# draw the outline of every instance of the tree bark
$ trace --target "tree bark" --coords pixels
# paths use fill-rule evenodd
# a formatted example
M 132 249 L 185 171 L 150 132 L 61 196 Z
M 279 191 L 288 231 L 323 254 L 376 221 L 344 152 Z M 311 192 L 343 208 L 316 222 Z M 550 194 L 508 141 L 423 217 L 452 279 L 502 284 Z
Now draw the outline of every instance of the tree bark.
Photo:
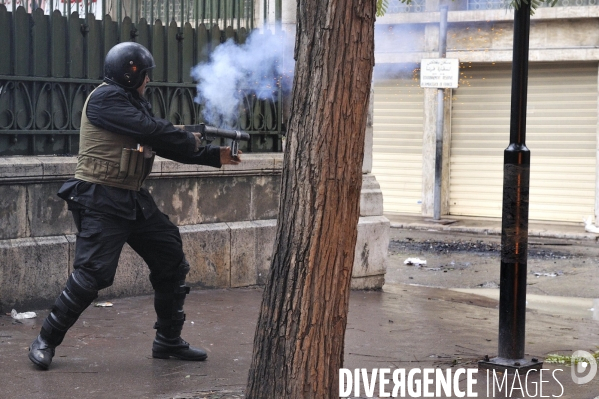
M 374 42 L 375 0 L 299 0 L 295 54 L 296 64 L 282 178 L 282 185 L 275 246 L 254 340 L 254 349 L 246 393 L 248 399 L 311 398 L 329 399 L 338 396 L 339 369 L 342 365 L 350 286 L 357 233 L 366 122 L 374 60 Z

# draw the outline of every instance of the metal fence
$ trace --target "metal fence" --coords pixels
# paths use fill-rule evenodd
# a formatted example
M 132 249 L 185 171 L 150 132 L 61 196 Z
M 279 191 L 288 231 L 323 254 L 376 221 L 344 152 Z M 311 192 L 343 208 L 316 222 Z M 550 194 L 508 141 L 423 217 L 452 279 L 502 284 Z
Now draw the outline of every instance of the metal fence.
M 189 73 L 192 67 L 208 59 L 211 52 L 224 41 L 231 39 L 243 44 L 252 28 L 244 26 L 220 28 L 218 23 L 225 23 L 224 15 L 207 24 L 196 19 L 183 22 L 171 18 L 168 24 L 159 19 L 152 19 L 153 24 L 141 17 L 136 22 L 128 15 L 121 20 L 114 20 L 108 13 L 100 20 L 90 12 L 83 19 L 77 11 L 67 15 L 55 9 L 49 16 L 41 7 L 30 13 L 23 7 L 12 5 L 14 12 L 0 4 L 0 41 L 3 45 L 0 60 L 0 155 L 76 154 L 78 150 L 78 136 L 83 105 L 87 96 L 102 81 L 104 56 L 112 46 L 122 41 L 134 40 L 148 47 L 153 53 L 156 64 L 147 93 L 155 114 L 177 124 L 195 124 L 203 122 L 202 113 L 203 105 L 195 102 L 196 86 Z M 249 144 L 242 143 L 241 149 L 249 152 L 280 151 L 281 118 L 281 91 L 275 88 L 270 97 L 264 100 L 248 93 L 240 107 L 236 128 L 248 131 L 253 136 Z M 228 13 L 229 20 L 243 25 L 245 20 L 238 14 Z M 195 2 L 205 9 L 211 4 L 222 5 L 225 1 Z M 239 1 L 229 1 L 225 3 L 246 4 Z
M 422 12 L 426 11 L 426 0 L 413 0 L 408 4 L 399 0 L 389 0 L 387 11 L 387 13 L 413 13 Z
M 46 15 L 50 15 L 56 10 L 67 16 L 76 12 L 80 18 L 84 18 L 90 14 L 94 15 L 96 19 L 101 20 L 106 15 L 110 15 L 113 20 L 120 21 L 129 16 L 133 22 L 137 23 L 142 19 L 149 21 L 154 21 L 158 19 L 164 22 L 174 20 L 180 25 L 189 23 L 196 27 L 202 23 L 210 27 L 215 24 L 224 27 L 232 26 L 237 29 L 243 27 L 253 29 L 254 11 L 254 0 L 0 0 L 7 10 L 14 13 L 18 7 L 22 6 L 29 13 L 39 9 Z

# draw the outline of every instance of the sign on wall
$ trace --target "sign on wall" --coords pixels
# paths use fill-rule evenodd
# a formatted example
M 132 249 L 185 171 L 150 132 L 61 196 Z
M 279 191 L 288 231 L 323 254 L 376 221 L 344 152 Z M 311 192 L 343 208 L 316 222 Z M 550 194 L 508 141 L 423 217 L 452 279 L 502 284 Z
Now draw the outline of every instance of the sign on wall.
M 420 87 L 425 88 L 458 88 L 459 72 L 459 59 L 443 58 L 437 59 L 421 59 L 420 83 Z

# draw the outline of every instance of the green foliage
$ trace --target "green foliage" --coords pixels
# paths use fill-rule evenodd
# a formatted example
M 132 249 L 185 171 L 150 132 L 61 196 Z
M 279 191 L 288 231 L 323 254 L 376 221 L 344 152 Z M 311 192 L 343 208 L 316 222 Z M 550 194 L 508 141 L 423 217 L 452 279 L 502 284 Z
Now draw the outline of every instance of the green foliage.
M 521 7 L 522 3 L 526 4 L 530 4 L 531 14 L 532 15 L 537 8 L 541 6 L 544 2 L 548 4 L 548 5 L 552 7 L 556 5 L 558 0 L 511 0 L 511 2 L 508 6 L 518 9 Z
M 568 355 L 550 354 L 545 358 L 544 363 L 551 363 L 562 364 L 570 366 L 576 365 L 580 362 L 588 362 L 588 360 L 582 357 L 578 357 L 574 358 Z M 599 359 L 599 350 L 595 352 L 593 354 L 594 359 Z
M 376 7 L 376 16 L 379 17 L 383 16 L 386 12 L 389 5 L 389 0 L 377 0 Z M 408 1 L 412 1 L 410 0 L 401 0 L 405 2 Z

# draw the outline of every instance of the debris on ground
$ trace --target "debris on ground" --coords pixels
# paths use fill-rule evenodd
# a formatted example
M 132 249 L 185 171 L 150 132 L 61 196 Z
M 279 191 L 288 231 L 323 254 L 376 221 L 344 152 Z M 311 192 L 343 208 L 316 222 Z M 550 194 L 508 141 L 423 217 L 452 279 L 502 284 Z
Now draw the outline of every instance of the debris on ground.
M 468 253 L 474 253 L 483 256 L 501 256 L 501 242 L 487 242 L 480 240 L 463 240 L 441 241 L 428 239 L 420 241 L 410 238 L 406 238 L 402 240 L 391 240 L 389 246 L 389 251 L 391 255 L 405 253 L 417 253 L 422 255 L 424 253 L 445 254 Z M 549 244 L 530 243 L 531 248 L 528 252 L 529 258 L 536 259 L 572 259 L 578 257 L 572 253 L 559 251 L 550 248 L 550 246 L 564 246 L 554 242 Z M 548 247 L 547 249 L 539 247 Z
M 544 361 L 546 363 L 562 364 L 566 365 L 571 366 L 573 362 L 575 366 L 579 363 L 586 363 L 590 360 L 585 357 L 574 357 L 570 355 L 548 354 Z M 589 354 L 594 358 L 599 360 L 599 350 Z
M 415 266 L 419 266 L 426 265 L 427 261 L 419 258 L 407 258 L 404 262 L 404 264 L 409 265 Z
M 585 225 L 585 230 L 586 232 L 595 233 L 599 233 L 599 227 L 594 224 L 593 224 L 591 216 L 587 216 L 589 217 L 583 218 Z
M 19 313 L 14 309 L 12 309 L 11 313 L 11 317 L 16 320 L 20 320 L 34 318 L 38 315 L 34 312 L 27 312 Z
M 109 302 L 105 301 L 107 302 L 98 302 L 93 305 L 96 307 L 112 307 L 113 305 L 113 303 Z
M 492 242 L 485 242 L 481 240 L 469 241 L 455 240 L 450 242 L 429 240 L 418 241 L 407 237 L 405 240 L 391 240 L 389 249 L 393 252 L 402 252 L 406 251 L 415 252 L 423 252 L 421 251 L 440 253 L 469 252 L 496 253 L 500 253 L 500 244 Z
M 541 277 L 555 277 L 563 275 L 563 272 L 561 271 L 557 271 L 559 272 L 535 272 L 531 273 L 536 277 L 538 278 Z
M 478 285 L 477 287 L 482 288 L 490 288 L 495 289 L 501 287 L 497 283 L 490 281 L 491 282 L 486 282 Z

